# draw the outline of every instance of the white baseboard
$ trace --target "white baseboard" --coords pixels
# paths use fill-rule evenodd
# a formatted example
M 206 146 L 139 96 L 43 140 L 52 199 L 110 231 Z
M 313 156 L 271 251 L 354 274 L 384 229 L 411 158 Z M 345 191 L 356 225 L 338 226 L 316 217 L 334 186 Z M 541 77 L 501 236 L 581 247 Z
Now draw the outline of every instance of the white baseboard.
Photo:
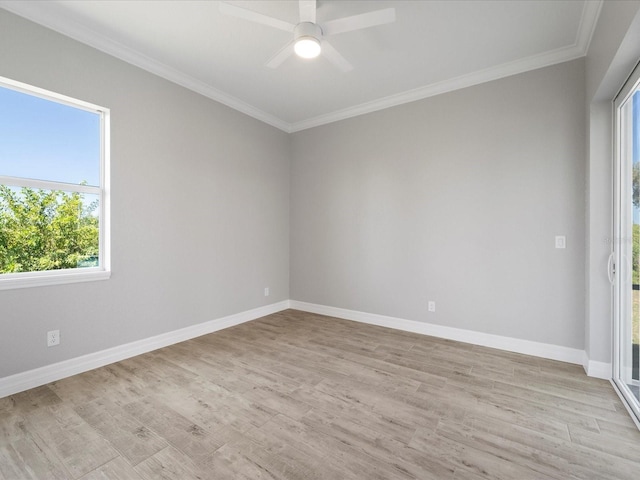
M 54 364 L 9 376 L 0 379 L 0 398 L 43 385 L 58 380 L 164 347 L 243 323 L 289 308 L 289 300 L 280 302 L 253 309 L 155 336 L 71 359 Z
M 588 376 L 602 379 L 611 380 L 612 378 L 612 364 L 610 363 L 602 362 L 590 360 L 585 351 L 583 353 L 583 360 L 582 364 L 584 369 Z
M 390 328 L 437 337 L 570 363 L 583 365 L 588 376 L 606 379 L 611 379 L 611 364 L 589 360 L 585 351 L 572 348 L 485 333 L 404 319 L 291 300 L 285 300 L 280 302 L 224 317 L 108 349 L 6 377 L 0 379 L 0 398 L 10 395 L 151 351 L 243 323 L 290 308 Z
M 308 312 L 331 316 L 364 323 L 453 340 L 488 347 L 580 365 L 584 365 L 583 358 L 585 354 L 583 350 L 508 337 L 410 320 L 326 306 L 291 300 L 290 308 Z M 594 371 L 599 372 L 602 365 L 594 365 Z M 590 362 L 596 364 L 600 362 Z
M 600 362 L 596 361 L 589 360 L 585 369 L 587 375 L 592 377 L 599 378 L 607 380 L 611 380 L 612 376 L 612 367 L 611 363 Z

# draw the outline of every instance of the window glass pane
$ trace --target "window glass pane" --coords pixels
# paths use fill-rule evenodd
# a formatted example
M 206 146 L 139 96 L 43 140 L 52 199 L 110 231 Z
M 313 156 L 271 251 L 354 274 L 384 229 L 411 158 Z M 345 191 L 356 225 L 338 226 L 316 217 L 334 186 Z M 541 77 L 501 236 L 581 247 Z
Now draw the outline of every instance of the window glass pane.
M 0 86 L 0 175 L 28 178 L 76 184 L 84 183 L 94 186 L 100 186 L 100 114 L 83 110 L 6 88 Z
M 0 186 L 0 274 L 94 267 L 99 267 L 99 236 L 100 208 L 98 195 L 76 193 L 70 192 Z
M 631 380 L 630 388 L 637 398 L 640 398 L 640 360 L 639 356 L 640 338 L 640 91 L 636 91 L 632 96 L 631 103 L 627 108 L 631 108 L 631 150 L 632 172 L 632 209 L 633 213 L 632 236 L 633 243 L 632 250 L 632 317 L 630 338 L 632 343 L 631 348 Z
M 618 217 L 620 236 L 616 245 L 619 252 L 619 262 L 620 268 L 616 269 L 617 316 L 618 332 L 616 341 L 617 359 L 616 381 L 622 383 L 626 398 L 637 408 L 640 400 L 639 351 L 640 337 L 639 333 L 640 315 L 640 150 L 640 91 L 636 87 L 618 108 L 619 115 L 616 127 L 619 133 L 618 138 L 620 186 L 618 194 L 623 201 L 618 205 Z

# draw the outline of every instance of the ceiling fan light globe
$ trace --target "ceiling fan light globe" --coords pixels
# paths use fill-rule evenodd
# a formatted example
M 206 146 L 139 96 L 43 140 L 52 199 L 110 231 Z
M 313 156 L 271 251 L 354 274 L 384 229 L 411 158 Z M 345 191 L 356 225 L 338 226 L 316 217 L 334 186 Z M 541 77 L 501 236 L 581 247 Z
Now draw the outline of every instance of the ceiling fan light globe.
M 308 36 L 304 36 L 297 39 L 294 46 L 294 50 L 296 54 L 300 57 L 309 59 L 314 58 L 320 55 L 321 49 L 320 42 L 316 38 Z

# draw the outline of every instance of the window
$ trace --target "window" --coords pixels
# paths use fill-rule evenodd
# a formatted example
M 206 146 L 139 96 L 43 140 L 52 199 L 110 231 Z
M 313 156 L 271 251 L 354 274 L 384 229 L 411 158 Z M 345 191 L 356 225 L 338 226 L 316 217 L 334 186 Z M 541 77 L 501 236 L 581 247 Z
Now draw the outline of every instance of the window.
M 107 279 L 110 273 L 109 248 L 109 110 L 101 107 L 0 77 L 0 289 L 14 288 Z

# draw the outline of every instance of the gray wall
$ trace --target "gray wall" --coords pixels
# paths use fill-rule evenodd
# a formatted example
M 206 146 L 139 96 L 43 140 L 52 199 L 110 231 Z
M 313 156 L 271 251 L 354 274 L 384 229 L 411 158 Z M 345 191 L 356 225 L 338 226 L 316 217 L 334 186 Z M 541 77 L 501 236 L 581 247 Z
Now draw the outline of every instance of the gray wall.
M 288 212 L 289 192 L 289 138 L 285 133 L 203 97 L 0 9 L 0 75 L 110 108 L 112 116 L 112 278 L 108 281 L 4 291 L 0 291 L 0 377 L 287 299 L 289 282 Z M 45 335 L 49 329 L 61 329 L 61 346 L 47 349 Z M 262 288 L 269 286 L 272 294 L 265 299 Z
M 292 144 L 291 195 L 291 299 L 576 348 L 584 348 L 584 256 L 585 112 L 584 61 L 580 59 L 294 134 Z M 554 249 L 554 235 L 566 235 L 568 246 L 565 250 Z M 437 312 L 427 313 L 427 300 L 437 301 Z

